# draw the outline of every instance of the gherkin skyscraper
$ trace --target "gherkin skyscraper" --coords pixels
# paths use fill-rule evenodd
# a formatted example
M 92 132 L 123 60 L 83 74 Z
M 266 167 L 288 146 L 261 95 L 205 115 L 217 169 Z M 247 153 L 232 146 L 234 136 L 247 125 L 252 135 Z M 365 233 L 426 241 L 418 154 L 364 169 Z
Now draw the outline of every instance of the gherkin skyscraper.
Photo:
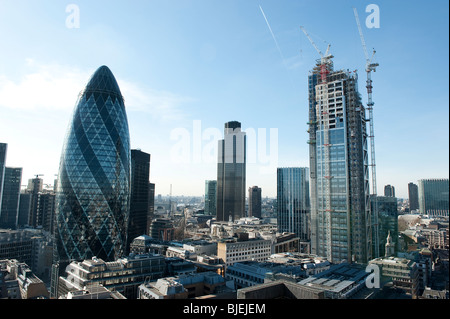
M 61 157 L 58 180 L 55 228 L 55 262 L 62 263 L 96 257 L 108 261 L 115 260 L 123 254 L 125 248 L 130 201 L 130 143 L 128 123 L 123 98 L 116 80 L 108 67 L 102 65 L 92 76 L 84 90 L 79 95 L 65 139 Z

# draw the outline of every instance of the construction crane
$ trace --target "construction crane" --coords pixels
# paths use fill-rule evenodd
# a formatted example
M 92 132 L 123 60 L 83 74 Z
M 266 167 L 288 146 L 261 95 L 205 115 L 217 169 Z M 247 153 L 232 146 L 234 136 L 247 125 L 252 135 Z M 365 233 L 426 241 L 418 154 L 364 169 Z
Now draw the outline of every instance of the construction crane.
M 327 49 L 325 55 L 320 50 L 310 36 L 303 26 L 300 26 L 300 28 L 306 36 L 314 48 L 315 48 L 319 55 L 321 59 L 320 58 L 321 74 L 321 78 L 322 82 L 326 82 L 326 78 L 328 71 L 327 65 L 331 64 L 331 60 L 334 56 L 329 53 L 331 45 L 329 44 L 328 43 Z
M 373 226 L 375 227 L 373 240 L 374 242 L 374 257 L 379 257 L 379 249 L 378 216 L 377 193 L 376 172 L 375 153 L 374 132 L 373 107 L 374 103 L 372 99 L 372 90 L 373 88 L 371 76 L 371 71 L 376 72 L 376 68 L 380 65 L 377 63 L 373 63 L 372 61 L 376 52 L 374 49 L 370 59 L 367 51 L 366 44 L 360 23 L 359 17 L 356 8 L 353 8 L 356 21 L 365 57 L 366 61 L 366 70 L 367 78 L 366 85 L 368 96 L 367 108 L 369 112 L 370 137 L 371 160 L 370 167 L 371 165 L 371 170 L 373 205 L 373 210 L 371 209 L 371 215 L 373 212 Z M 369 202 L 369 207 L 372 207 L 372 206 Z
M 320 56 L 320 62 L 318 62 L 320 69 L 320 76 L 321 80 L 316 87 L 316 99 L 318 110 L 317 115 L 319 126 L 322 130 L 323 138 L 324 169 L 323 174 L 324 195 L 325 203 L 325 210 L 321 209 L 324 215 L 325 222 L 326 252 L 328 260 L 331 261 L 332 259 L 331 251 L 332 235 L 331 215 L 333 211 L 331 203 L 331 180 L 334 176 L 331 176 L 330 157 L 330 150 L 331 146 L 329 138 L 329 124 L 328 85 L 328 75 L 332 67 L 332 60 L 333 56 L 329 53 L 330 49 L 330 44 L 328 45 L 325 56 L 317 46 L 304 28 L 305 27 L 299 26 L 309 40 Z

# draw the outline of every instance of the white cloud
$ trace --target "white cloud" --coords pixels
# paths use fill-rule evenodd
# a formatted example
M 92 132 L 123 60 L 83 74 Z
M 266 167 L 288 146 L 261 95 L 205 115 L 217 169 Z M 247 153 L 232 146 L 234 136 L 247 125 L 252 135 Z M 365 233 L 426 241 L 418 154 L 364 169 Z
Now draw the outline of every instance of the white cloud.
M 76 67 L 56 64 L 40 64 L 31 59 L 26 59 L 26 73 L 18 80 L 13 80 L 4 74 L 0 74 L 0 107 L 23 110 L 71 110 L 75 105 L 78 95 L 87 83 L 94 70 L 82 70 Z M 128 110 L 146 113 L 161 120 L 169 120 L 180 119 L 184 116 L 179 105 L 192 101 L 191 98 L 180 96 L 174 93 L 146 88 L 142 85 L 127 81 L 117 79 Z

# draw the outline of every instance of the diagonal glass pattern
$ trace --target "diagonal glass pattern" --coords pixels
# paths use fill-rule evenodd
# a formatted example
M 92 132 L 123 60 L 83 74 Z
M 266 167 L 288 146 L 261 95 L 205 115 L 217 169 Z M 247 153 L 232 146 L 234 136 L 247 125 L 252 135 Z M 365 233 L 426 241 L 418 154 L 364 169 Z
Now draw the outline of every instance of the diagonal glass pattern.
M 130 195 L 130 147 L 128 123 L 123 99 L 118 85 L 110 69 L 103 65 L 96 71 L 79 97 L 66 136 L 61 157 L 58 184 L 56 223 L 56 236 L 57 252 L 59 261 L 81 260 L 96 256 L 107 261 L 114 260 L 125 251 Z

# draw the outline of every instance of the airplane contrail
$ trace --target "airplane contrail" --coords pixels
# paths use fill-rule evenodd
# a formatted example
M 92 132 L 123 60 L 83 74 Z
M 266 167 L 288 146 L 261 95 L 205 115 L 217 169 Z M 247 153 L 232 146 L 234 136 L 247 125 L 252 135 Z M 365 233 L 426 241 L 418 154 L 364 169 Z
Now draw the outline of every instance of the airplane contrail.
M 261 6 L 259 4 L 259 7 L 264 18 L 271 34 L 278 50 L 283 61 L 284 62 L 285 60 L 281 50 L 274 34 L 266 16 Z

